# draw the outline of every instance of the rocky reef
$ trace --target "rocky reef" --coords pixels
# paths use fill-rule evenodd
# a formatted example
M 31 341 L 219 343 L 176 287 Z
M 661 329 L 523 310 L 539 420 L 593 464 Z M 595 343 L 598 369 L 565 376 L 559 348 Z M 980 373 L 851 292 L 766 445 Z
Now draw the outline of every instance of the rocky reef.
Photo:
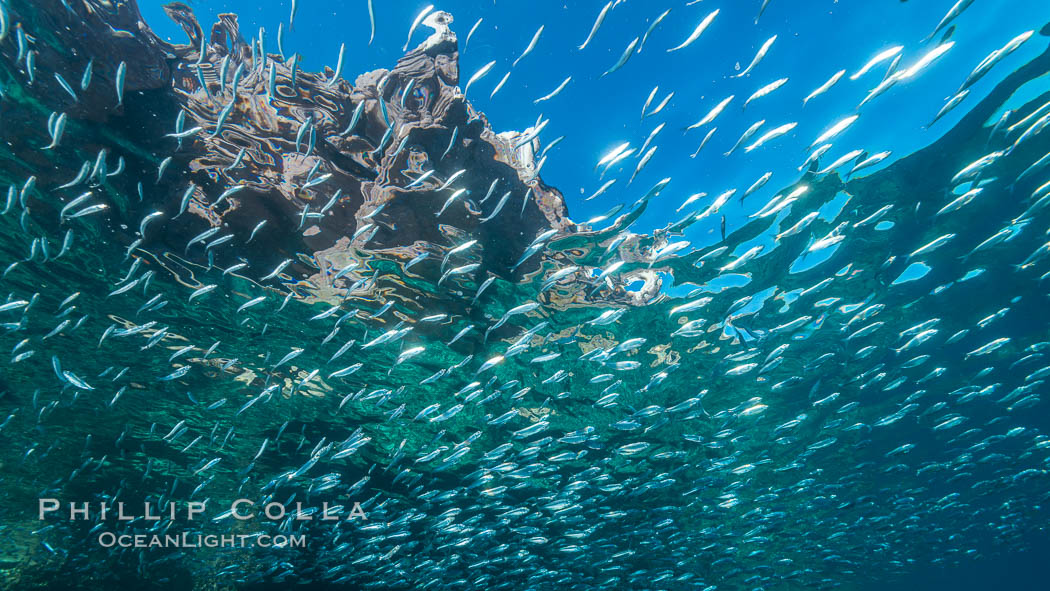
M 438 275 L 442 253 L 472 237 L 478 241 L 467 259 L 479 264 L 469 278 L 479 283 L 491 274 L 512 282 L 537 271 L 546 254 L 516 263 L 537 236 L 553 229 L 556 238 L 589 230 L 570 221 L 562 195 L 539 178 L 534 156 L 539 144 L 531 130 L 497 133 L 459 90 L 458 48 L 449 13 L 434 13 L 424 22 L 434 33 L 390 68 L 360 74 L 352 84 L 329 69 L 317 73 L 301 70 L 298 55 L 285 56 L 265 51 L 261 39 L 244 39 L 235 14 L 222 14 L 206 33 L 185 3 L 168 4 L 164 10 L 186 31 L 188 44 L 175 46 L 160 39 L 143 22 L 135 2 L 85 2 L 68 11 L 59 0 L 47 0 L 23 12 L 13 5 L 11 19 L 50 32 L 55 38 L 36 44 L 35 69 L 42 72 L 27 88 L 39 110 L 67 114 L 66 141 L 13 174 L 51 173 L 36 180 L 42 188 L 66 185 L 70 172 L 91 166 L 90 184 L 108 200 L 115 241 L 180 262 L 225 266 L 251 262 L 240 274 L 258 280 L 287 258 L 293 260 L 279 276 L 287 286 L 306 285 L 315 297 L 366 279 L 376 264 L 362 264 L 364 258 L 390 261 L 400 266 L 425 252 L 431 255 L 414 267 L 415 273 Z M 402 277 L 389 282 L 382 276 L 357 294 L 387 293 L 405 302 L 435 303 L 430 289 L 411 288 Z M 35 114 L 7 103 L 5 116 L 36 133 L 21 139 L 29 146 L 50 144 L 49 132 L 25 119 Z M 232 236 L 219 249 L 186 242 L 212 228 L 216 237 Z M 86 68 L 93 81 L 73 98 L 58 81 L 80 81 Z M 641 212 L 636 211 L 602 233 L 609 237 Z M 17 44 L 2 46 L 8 62 L 16 63 Z M 159 212 L 141 235 L 137 223 L 153 211 Z M 60 208 L 60 204 L 45 198 L 37 207 Z M 630 302 L 632 298 L 620 290 L 612 299 Z M 459 195 L 446 185 L 454 175 Z M 118 85 L 120 64 L 127 70 Z M 337 273 L 356 262 L 358 269 Z M 104 61 L 95 56 L 121 56 Z

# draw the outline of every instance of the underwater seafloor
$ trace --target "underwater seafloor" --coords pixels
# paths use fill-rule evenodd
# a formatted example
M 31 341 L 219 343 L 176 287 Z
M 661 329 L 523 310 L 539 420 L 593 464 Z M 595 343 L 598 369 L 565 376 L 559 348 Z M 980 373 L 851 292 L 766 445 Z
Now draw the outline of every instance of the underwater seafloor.
M 6 589 L 274 589 L 306 584 L 333 589 L 846 589 L 904 574 L 913 566 L 965 564 L 979 554 L 1019 552 L 1046 533 L 1050 442 L 1043 392 L 1050 369 L 1047 299 L 1050 135 L 1050 51 L 1044 29 L 1026 40 L 1044 51 L 1003 78 L 935 143 L 863 176 L 819 158 L 713 246 L 676 245 L 690 225 L 715 220 L 728 197 L 708 196 L 655 232 L 629 231 L 667 185 L 636 186 L 634 199 L 587 223 L 572 221 L 562 194 L 539 177 L 540 129 L 503 133 L 463 96 L 457 35 L 439 10 L 419 24 L 429 37 L 383 71 L 309 72 L 242 31 L 229 13 L 205 30 L 184 3 L 165 8 L 187 33 L 185 44 L 169 44 L 144 25 L 134 1 L 0 2 L 0 182 L 8 188 L 0 222 L 0 349 L 11 352 L 0 374 L 0 585 Z M 117 535 L 304 535 L 304 547 L 106 548 L 98 540 L 107 532 Z M 288 508 L 283 517 L 236 520 L 227 510 L 236 499 Z M 101 518 L 96 508 L 122 502 L 132 519 Z M 67 503 L 90 503 L 87 519 L 69 519 Z M 56 499 L 62 508 L 38 519 L 39 499 Z M 189 519 L 190 502 L 207 503 L 204 515 Z

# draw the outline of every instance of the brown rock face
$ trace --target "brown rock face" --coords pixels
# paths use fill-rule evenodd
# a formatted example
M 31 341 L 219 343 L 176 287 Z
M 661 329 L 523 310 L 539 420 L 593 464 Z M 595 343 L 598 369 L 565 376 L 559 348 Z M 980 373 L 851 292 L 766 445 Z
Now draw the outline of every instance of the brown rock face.
M 40 187 L 57 187 L 104 148 L 109 171 L 118 157 L 126 164 L 124 174 L 97 180 L 116 194 L 109 214 L 128 228 L 113 238 L 155 252 L 171 252 L 192 263 L 221 266 L 249 263 L 240 273 L 258 281 L 284 260 L 293 260 L 276 279 L 294 290 L 305 285 L 333 293 L 373 276 L 382 260 L 401 265 L 427 251 L 429 256 L 410 270 L 434 285 L 441 276 L 440 262 L 447 250 L 472 239 L 478 244 L 449 262 L 449 268 L 477 263 L 476 270 L 451 277 L 436 291 L 453 289 L 460 281 L 482 281 L 491 274 L 513 281 L 538 268 L 544 254 L 514 266 L 536 236 L 549 230 L 573 231 L 561 193 L 541 183 L 532 158 L 536 141 L 517 133 L 494 134 L 483 114 L 474 111 L 459 89 L 458 40 L 448 26 L 452 15 L 435 13 L 423 24 L 435 30 L 425 42 L 402 57 L 393 68 L 360 74 L 353 85 L 330 70 L 319 74 L 300 70 L 298 57 L 266 53 L 258 39 L 244 39 L 234 14 L 222 14 L 206 36 L 189 6 L 176 2 L 164 8 L 188 35 L 188 45 L 171 45 L 159 39 L 142 21 L 136 3 L 82 2 L 69 11 L 57 0 L 47 0 L 28 14 L 13 13 L 16 20 L 43 19 L 72 58 L 40 43 L 34 97 L 49 110 L 69 113 L 71 137 L 56 154 L 55 178 L 40 178 Z M 77 82 L 92 55 L 120 56 L 110 60 L 92 60 L 93 80 L 76 102 L 58 85 L 52 71 Z M 126 62 L 123 102 L 116 99 L 117 63 Z M 136 234 L 140 219 L 159 210 L 144 238 Z M 187 248 L 188 241 L 211 227 L 218 232 Z M 426 296 L 432 288 L 409 288 L 408 299 Z M 390 275 L 398 290 L 408 288 L 402 276 Z M 362 293 L 375 294 L 377 280 L 363 285 Z M 119 130 L 121 151 L 111 147 L 114 130 Z M 330 279 L 353 261 L 361 266 Z M 231 236 L 211 249 L 209 242 Z

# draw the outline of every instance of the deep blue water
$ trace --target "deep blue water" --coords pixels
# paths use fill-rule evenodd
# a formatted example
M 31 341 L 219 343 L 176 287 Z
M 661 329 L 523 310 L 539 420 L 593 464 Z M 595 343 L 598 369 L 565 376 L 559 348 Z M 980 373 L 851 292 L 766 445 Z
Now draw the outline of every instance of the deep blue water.
M 1045 561 L 1050 549 L 1045 532 L 1026 541 L 1030 546 L 1024 550 L 1003 555 L 970 557 L 965 564 L 952 567 L 930 567 L 916 568 L 904 576 L 873 582 L 863 587 L 864 591 L 876 591 L 890 587 L 900 589 L 953 589 L 961 591 L 979 591 L 992 588 L 1015 589 L 1045 589 Z

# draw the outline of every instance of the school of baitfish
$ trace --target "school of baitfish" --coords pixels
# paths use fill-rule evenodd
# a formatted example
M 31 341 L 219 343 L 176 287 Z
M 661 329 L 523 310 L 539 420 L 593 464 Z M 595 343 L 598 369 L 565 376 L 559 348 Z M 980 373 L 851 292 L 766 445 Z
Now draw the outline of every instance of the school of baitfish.
M 178 4 L 191 44 L 167 47 L 181 107 L 151 154 L 123 140 L 133 129 L 93 135 L 86 151 L 89 123 L 76 115 L 87 94 L 105 97 L 108 109 L 144 109 L 132 87 L 132 56 L 76 53 L 78 68 L 56 59 L 49 22 L 82 22 L 87 30 L 134 3 L 77 0 L 0 2 L 4 135 L 0 327 L 5 359 L 1 420 L 6 584 L 100 585 L 121 580 L 145 586 L 328 583 L 363 589 L 704 589 L 830 588 L 889 576 L 915 564 L 954 564 L 976 559 L 990 540 L 1017 549 L 1045 517 L 1050 439 L 1038 420 L 1050 367 L 1046 288 L 1050 265 L 1050 87 L 1011 111 L 999 108 L 1015 89 L 1050 72 L 1047 51 L 978 102 L 967 90 L 1022 44 L 1047 45 L 1046 30 L 1001 31 L 1003 47 L 955 76 L 943 105 L 914 98 L 934 121 L 965 104 L 971 112 L 931 148 L 876 170 L 892 154 L 847 133 L 870 103 L 939 65 L 972 0 L 958 0 L 917 53 L 895 45 L 862 63 L 831 64 L 825 85 L 792 90 L 787 77 L 763 71 L 763 57 L 777 51 L 776 34 L 743 59 L 723 94 L 694 109 L 699 154 L 729 105 L 748 107 L 769 94 L 793 91 L 808 111 L 835 85 L 853 84 L 857 110 L 830 114 L 790 180 L 759 170 L 752 185 L 729 188 L 694 187 L 689 178 L 666 178 L 650 188 L 631 184 L 654 161 L 664 123 L 598 157 L 589 199 L 605 198 L 615 182 L 637 197 L 586 223 L 542 223 L 503 259 L 488 257 L 500 239 L 480 229 L 520 225 L 550 191 L 537 180 L 549 149 L 562 140 L 544 118 L 525 132 L 490 139 L 518 175 L 513 183 L 453 163 L 466 135 L 483 123 L 472 109 L 469 124 L 440 130 L 424 154 L 410 141 L 403 113 L 438 92 L 421 82 L 379 71 L 370 97 L 344 95 L 339 130 L 307 101 L 280 114 L 292 137 L 282 149 L 306 157 L 350 137 L 361 163 L 413 162 L 404 172 L 374 182 L 433 197 L 418 230 L 449 239 L 414 250 L 376 248 L 376 235 L 398 224 L 382 206 L 370 210 L 324 185 L 349 166 L 317 158 L 304 176 L 284 180 L 302 199 L 276 216 L 225 224 L 218 214 L 251 200 L 253 183 L 228 181 L 263 153 L 250 144 L 221 144 L 245 130 L 254 105 L 340 88 L 343 59 L 320 75 L 302 71 L 278 35 L 209 39 Z M 581 77 L 612 77 L 637 53 L 694 51 L 724 11 L 764 11 L 771 0 L 655 9 L 606 71 L 550 73 L 539 107 Z M 239 498 L 299 507 L 279 520 L 235 523 L 228 510 L 200 519 L 36 521 L 36 501 L 44 496 L 76 501 L 226 506 Z M 233 549 L 100 548 L 98 533 L 230 532 L 306 534 L 309 547 Z M 282 253 L 276 235 L 298 236 L 348 208 L 342 259 Z M 451 15 L 429 7 L 412 19 L 405 50 L 421 26 L 434 32 L 412 56 L 457 52 Z M 772 145 L 799 125 L 786 117 L 741 129 L 725 160 Z M 688 195 L 666 227 L 648 236 L 629 230 L 644 210 L 676 190 Z M 206 187 L 178 168 L 187 149 L 223 145 Z M 453 96 L 499 92 L 494 61 L 487 61 Z M 586 52 L 623 0 L 615 0 L 578 28 Z M 753 214 L 729 233 L 721 210 L 733 199 L 754 201 Z M 659 26 L 669 12 L 698 23 L 686 39 L 666 39 Z M 659 121 L 675 92 L 652 88 L 640 116 Z M 696 248 L 680 236 L 694 223 L 720 227 L 715 244 Z M 507 53 L 512 68 L 545 42 L 542 25 L 525 48 Z M 322 502 L 346 518 L 356 502 L 368 518 L 320 521 Z M 680 298 L 661 292 L 670 285 L 692 287 Z M 132 157 L 157 168 L 132 171 Z

